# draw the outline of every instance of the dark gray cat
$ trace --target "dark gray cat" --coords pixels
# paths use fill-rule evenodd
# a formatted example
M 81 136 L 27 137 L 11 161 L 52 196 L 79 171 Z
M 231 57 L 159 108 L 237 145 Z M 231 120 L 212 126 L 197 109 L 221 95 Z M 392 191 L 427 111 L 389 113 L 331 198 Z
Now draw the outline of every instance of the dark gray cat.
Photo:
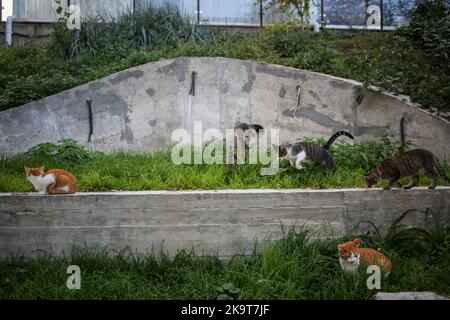
M 414 187 L 418 184 L 420 175 L 422 174 L 427 176 L 432 179 L 432 183 L 429 187 L 429 189 L 434 189 L 437 184 L 438 173 L 448 182 L 450 182 L 450 178 L 447 177 L 443 168 L 440 164 L 438 159 L 434 154 L 427 150 L 423 149 L 413 149 L 397 156 L 383 161 L 375 170 L 365 174 L 365 178 L 368 188 L 370 188 L 378 183 L 379 181 L 384 179 L 389 180 L 389 185 L 383 189 L 387 190 L 393 187 L 395 185 L 402 187 L 398 182 L 399 179 L 410 176 L 412 180 L 410 184 L 404 187 L 404 189 L 409 189 Z
M 263 126 L 262 126 L 258 124 L 252 124 L 242 123 L 238 121 L 235 124 L 234 129 L 235 131 L 239 129 L 243 130 L 244 132 L 251 129 L 255 130 L 258 135 L 259 131 L 264 129 Z

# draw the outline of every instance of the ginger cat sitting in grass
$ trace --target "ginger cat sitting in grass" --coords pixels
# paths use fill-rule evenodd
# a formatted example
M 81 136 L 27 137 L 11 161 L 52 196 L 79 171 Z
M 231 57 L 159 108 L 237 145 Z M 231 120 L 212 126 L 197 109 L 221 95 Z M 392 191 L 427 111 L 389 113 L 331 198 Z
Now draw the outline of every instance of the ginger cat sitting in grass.
M 27 179 L 32 183 L 36 190 L 43 194 L 57 195 L 58 194 L 74 194 L 77 190 L 77 181 L 75 176 L 71 173 L 67 171 L 59 169 L 54 169 L 44 173 L 44 166 L 36 168 L 32 168 L 24 167 L 27 174 Z
M 391 261 L 382 253 L 376 250 L 369 248 L 358 248 L 361 240 L 357 238 L 352 241 L 347 242 L 342 244 L 338 244 L 338 248 L 339 254 L 340 264 L 342 268 L 345 272 L 354 274 L 366 268 L 371 265 L 378 265 L 384 272 L 386 278 L 392 269 L 393 265 Z

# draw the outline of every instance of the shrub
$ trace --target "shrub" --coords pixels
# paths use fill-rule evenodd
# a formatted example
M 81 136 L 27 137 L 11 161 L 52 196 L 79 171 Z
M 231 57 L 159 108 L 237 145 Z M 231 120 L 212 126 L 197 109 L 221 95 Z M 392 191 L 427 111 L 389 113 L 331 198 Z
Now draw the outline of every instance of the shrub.
M 51 158 L 58 161 L 68 163 L 79 163 L 83 161 L 91 159 L 92 154 L 88 152 L 85 148 L 79 145 L 75 140 L 71 139 L 64 139 L 60 141 L 59 140 L 59 144 L 47 143 L 38 144 L 26 152 L 26 155 L 32 157 L 47 158 Z
M 362 168 L 364 170 L 370 170 L 378 166 L 383 160 L 394 156 L 405 150 L 407 150 L 411 147 L 412 143 L 409 141 L 402 142 L 387 135 L 383 135 L 377 140 L 365 140 L 358 144 L 350 144 L 344 141 L 333 144 L 330 151 L 339 167 L 344 167 L 350 169 Z M 305 137 L 298 140 L 317 143 L 323 146 L 327 141 L 323 138 L 318 139 Z
M 427 54 L 430 59 L 439 64 L 448 67 L 450 47 L 450 6 L 448 1 L 440 0 L 423 0 L 418 2 L 416 8 L 410 12 L 410 24 L 407 26 L 398 30 L 398 34 L 408 39 L 416 46 L 423 50 Z
M 441 214 L 430 209 L 422 211 L 412 209 L 404 212 L 388 226 L 377 226 L 373 223 L 369 221 L 365 221 L 358 224 L 355 228 L 358 229 L 360 225 L 369 224 L 367 231 L 361 235 L 365 243 L 369 244 L 373 247 L 379 248 L 381 247 L 387 250 L 394 250 L 406 256 L 414 256 L 419 257 L 425 255 L 443 259 L 443 261 L 449 261 L 450 227 Z M 412 215 L 416 216 L 412 218 L 417 222 L 422 222 L 422 227 L 410 227 L 404 220 Z
M 402 142 L 386 135 L 381 138 L 381 143 L 374 140 L 370 140 L 364 141 L 359 144 L 351 145 L 345 142 L 338 143 L 331 151 L 332 154 L 338 164 L 350 168 L 362 168 L 365 170 L 370 170 L 375 168 L 384 160 L 392 157 L 400 153 L 403 148 Z M 404 151 L 410 148 L 411 144 L 408 140 L 405 144 Z
M 281 57 L 294 57 L 298 52 L 305 51 L 310 47 L 310 43 L 311 33 L 301 31 L 298 26 L 292 23 L 287 23 L 265 27 L 262 39 L 263 46 L 269 51 L 272 51 L 276 53 Z
M 125 12 L 116 17 L 111 16 L 106 14 L 101 16 L 91 17 L 83 21 L 79 30 L 68 30 L 63 23 L 56 23 L 53 35 L 53 44 L 61 56 L 65 57 L 74 58 L 86 53 L 95 56 L 101 52 L 115 52 L 119 55 L 126 55 L 128 51 L 133 48 L 146 47 L 154 47 L 162 44 L 170 46 L 175 44 L 177 41 L 190 39 L 192 35 L 192 28 L 191 23 L 187 17 L 183 16 L 176 6 L 168 5 L 160 7 L 155 7 L 150 5 L 134 12 Z

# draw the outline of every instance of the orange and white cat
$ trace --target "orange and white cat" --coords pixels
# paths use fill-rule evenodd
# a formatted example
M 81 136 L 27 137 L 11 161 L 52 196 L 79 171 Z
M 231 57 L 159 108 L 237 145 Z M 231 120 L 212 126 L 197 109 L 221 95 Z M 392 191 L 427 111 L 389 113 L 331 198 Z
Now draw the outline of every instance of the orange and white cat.
M 43 194 L 48 194 L 52 195 L 61 194 L 74 194 L 77 190 L 77 181 L 75 176 L 71 173 L 67 171 L 59 169 L 54 169 L 44 173 L 44 166 L 36 168 L 32 168 L 24 167 L 27 174 L 27 179 L 32 183 L 36 190 Z
M 339 254 L 340 264 L 342 268 L 345 272 L 355 274 L 371 265 L 378 265 L 384 272 L 386 278 L 392 269 L 393 265 L 391 261 L 382 253 L 376 250 L 369 248 L 358 248 L 361 241 L 358 237 L 352 241 L 351 241 L 337 245 Z

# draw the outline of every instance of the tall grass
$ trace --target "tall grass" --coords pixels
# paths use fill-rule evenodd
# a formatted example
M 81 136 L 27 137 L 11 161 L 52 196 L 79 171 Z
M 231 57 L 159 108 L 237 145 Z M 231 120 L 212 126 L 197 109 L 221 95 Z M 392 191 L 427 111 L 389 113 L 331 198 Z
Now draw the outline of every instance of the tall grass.
M 381 240 L 386 246 L 380 245 L 378 236 L 373 233 L 360 234 L 357 227 L 350 233 L 340 238 L 327 238 L 320 241 L 314 239 L 315 234 L 306 229 L 298 231 L 287 228 L 282 239 L 268 243 L 255 242 L 255 251 L 248 257 L 238 254 L 223 262 L 215 255 L 200 256 L 189 250 L 180 250 L 176 255 L 169 255 L 162 250 L 142 255 L 129 251 L 113 252 L 107 249 L 95 252 L 86 248 L 75 248 L 69 256 L 57 256 L 48 251 L 43 257 L 32 260 L 18 255 L 0 261 L 0 299 L 219 299 L 225 287 L 238 288 L 232 296 L 237 299 L 371 299 L 377 290 L 368 290 L 366 285 L 367 275 L 363 272 L 355 276 L 350 276 L 342 272 L 337 255 L 337 244 L 359 236 L 363 239 L 363 246 L 382 250 L 394 263 L 394 270 L 388 278 L 381 281 L 381 291 L 389 292 L 408 291 L 434 291 L 438 293 L 450 295 L 450 288 L 448 250 L 450 241 L 448 237 L 440 238 L 440 230 L 449 230 L 448 225 L 440 224 L 437 229 L 426 230 L 439 241 L 424 243 L 428 247 L 426 255 L 419 247 L 405 255 L 404 246 L 416 248 L 417 242 L 411 242 L 400 235 L 403 231 L 391 232 L 390 236 L 396 236 L 396 246 L 387 246 L 388 240 L 383 232 Z M 67 277 L 66 268 L 74 264 L 81 268 L 81 290 L 68 290 L 66 286 Z M 412 238 L 414 232 L 420 242 L 421 236 L 417 233 L 426 229 L 408 229 Z M 435 244 L 443 250 L 434 251 Z M 379 230 L 382 226 L 373 226 Z

